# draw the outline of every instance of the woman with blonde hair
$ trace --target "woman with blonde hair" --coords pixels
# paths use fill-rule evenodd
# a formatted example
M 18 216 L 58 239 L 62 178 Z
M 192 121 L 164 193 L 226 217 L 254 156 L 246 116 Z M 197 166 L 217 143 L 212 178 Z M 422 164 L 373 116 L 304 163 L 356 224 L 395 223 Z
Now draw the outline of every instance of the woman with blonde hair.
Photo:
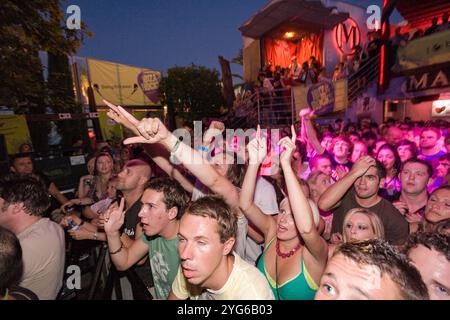
M 373 212 L 363 208 L 353 208 L 346 213 L 343 223 L 343 235 L 337 233 L 333 234 L 332 239 L 333 244 L 329 245 L 329 257 L 331 257 L 337 245 L 344 243 L 358 241 L 362 241 L 374 239 L 385 239 L 384 227 L 382 222 L 378 215 Z
M 343 242 L 358 241 L 374 239 L 384 239 L 384 229 L 383 224 L 378 216 L 373 212 L 363 208 L 355 208 L 348 211 L 344 219 L 343 226 Z

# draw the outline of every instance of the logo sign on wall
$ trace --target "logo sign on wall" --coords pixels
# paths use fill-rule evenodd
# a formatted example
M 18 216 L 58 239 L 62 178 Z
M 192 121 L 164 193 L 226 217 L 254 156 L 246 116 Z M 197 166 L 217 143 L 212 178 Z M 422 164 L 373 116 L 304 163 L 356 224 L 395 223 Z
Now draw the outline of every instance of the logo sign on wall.
M 343 22 L 338 24 L 335 28 L 335 33 L 336 43 L 341 52 L 346 55 L 354 55 L 356 47 L 360 45 L 361 41 L 361 32 L 359 27 L 356 21 L 350 18 L 349 18 Z
M 446 66 L 438 69 L 434 68 L 434 71 L 430 68 L 427 70 L 419 72 L 415 72 L 406 78 L 406 92 L 411 92 L 422 91 L 432 89 L 439 89 L 443 88 L 450 87 L 450 66 Z
M 159 89 L 158 91 L 161 74 L 158 72 L 148 71 L 144 71 L 138 74 L 138 83 L 140 87 L 148 99 L 152 102 L 156 104 L 159 100 Z
M 432 117 L 450 117 L 450 100 L 437 100 L 433 102 L 432 107 Z
M 335 101 L 333 85 L 329 82 L 321 82 L 321 83 L 311 86 L 308 91 L 307 96 L 307 100 L 308 104 L 315 112 L 315 113 L 319 115 L 328 113 L 333 111 Z

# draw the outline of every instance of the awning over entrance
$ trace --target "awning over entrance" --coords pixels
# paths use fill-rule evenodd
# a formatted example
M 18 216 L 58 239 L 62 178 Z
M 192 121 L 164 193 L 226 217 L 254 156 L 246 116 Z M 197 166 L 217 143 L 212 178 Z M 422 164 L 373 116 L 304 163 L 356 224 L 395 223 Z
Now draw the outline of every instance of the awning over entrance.
M 294 26 L 304 29 L 308 29 L 311 31 L 325 29 L 331 29 L 337 24 L 344 21 L 349 17 L 349 13 L 338 13 L 335 8 L 329 8 L 324 6 L 321 1 L 315 0 L 272 0 L 239 28 L 244 36 L 256 39 L 262 37 L 277 28 L 283 25 Z
M 431 25 L 431 19 L 434 17 L 440 18 L 438 22 L 440 25 L 441 21 L 442 14 L 446 12 L 450 12 L 450 1 L 448 0 L 397 0 L 397 4 L 396 7 L 399 12 L 408 22 L 411 27 L 415 28 L 419 28 Z

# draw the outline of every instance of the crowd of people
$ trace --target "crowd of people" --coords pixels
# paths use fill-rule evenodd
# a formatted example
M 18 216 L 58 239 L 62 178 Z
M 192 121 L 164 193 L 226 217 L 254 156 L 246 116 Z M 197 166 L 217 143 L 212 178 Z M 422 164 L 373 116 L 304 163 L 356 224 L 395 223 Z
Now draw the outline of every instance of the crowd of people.
M 239 147 L 236 142 L 219 139 L 224 133 L 224 124 L 213 120 L 204 136 L 202 145 L 195 149 L 168 130 L 159 118 L 148 118 L 138 121 L 123 108 L 107 103 L 110 109 L 107 115 L 131 131 L 135 136 L 125 140 L 118 151 L 105 146 L 87 163 L 89 175 L 81 177 L 75 197 L 69 200 L 41 174 L 34 171 L 32 158 L 27 154 L 19 154 L 11 159 L 11 173 L 0 178 L 0 299 L 57 299 L 61 290 L 65 265 L 66 241 L 98 241 L 107 245 L 111 262 L 119 272 L 147 264 L 149 268 L 141 270 L 138 276 L 151 279 L 155 299 L 293 300 L 334 299 L 450 299 L 450 135 L 447 122 L 425 123 L 390 121 L 380 125 L 364 119 L 357 124 L 338 120 L 328 128 L 321 128 L 314 124 L 314 113 L 309 109 L 302 109 L 299 124 L 282 130 L 279 138 L 258 126 L 248 142 Z M 51 197 L 59 201 L 61 208 L 48 212 Z

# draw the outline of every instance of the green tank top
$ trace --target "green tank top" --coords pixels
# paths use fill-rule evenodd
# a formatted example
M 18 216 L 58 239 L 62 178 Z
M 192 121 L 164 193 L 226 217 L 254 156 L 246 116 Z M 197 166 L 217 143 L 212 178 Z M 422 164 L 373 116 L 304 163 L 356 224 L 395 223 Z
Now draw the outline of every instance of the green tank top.
M 313 300 L 318 287 L 312 278 L 309 274 L 304 264 L 303 254 L 301 260 L 301 271 L 298 275 L 293 278 L 282 284 L 277 286 L 276 281 L 271 278 L 265 267 L 264 261 L 266 252 L 274 240 L 274 237 L 268 244 L 260 258 L 258 262 L 257 267 L 265 276 L 268 281 L 273 293 L 276 300 Z

